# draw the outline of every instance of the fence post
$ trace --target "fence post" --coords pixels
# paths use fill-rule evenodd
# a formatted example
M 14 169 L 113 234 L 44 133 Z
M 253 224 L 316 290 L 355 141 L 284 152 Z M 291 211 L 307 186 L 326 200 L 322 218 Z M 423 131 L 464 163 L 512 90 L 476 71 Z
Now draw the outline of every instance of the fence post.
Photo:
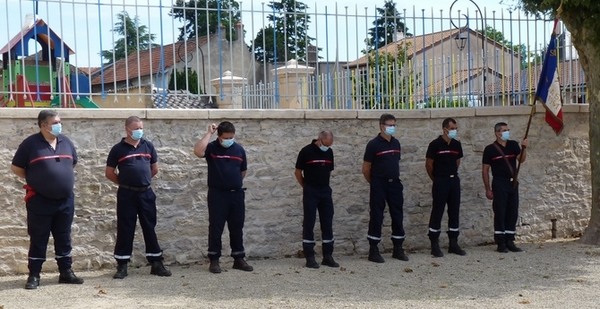
M 231 71 L 225 71 L 222 77 L 216 78 L 211 80 L 211 85 L 216 88 L 216 92 L 221 95 L 217 95 L 217 104 L 218 108 L 223 109 L 242 109 L 242 91 L 239 91 L 241 87 L 247 84 L 247 78 L 239 77 L 233 75 Z
M 303 86 L 308 82 L 308 76 L 314 72 L 315 68 L 298 64 L 297 60 L 293 59 L 287 62 L 285 66 L 280 67 L 276 70 L 272 70 L 272 72 L 278 72 L 276 77 L 279 85 L 280 101 L 280 108 L 285 109 L 296 109 L 305 108 L 308 103 L 308 93 L 303 93 L 303 90 L 308 88 Z

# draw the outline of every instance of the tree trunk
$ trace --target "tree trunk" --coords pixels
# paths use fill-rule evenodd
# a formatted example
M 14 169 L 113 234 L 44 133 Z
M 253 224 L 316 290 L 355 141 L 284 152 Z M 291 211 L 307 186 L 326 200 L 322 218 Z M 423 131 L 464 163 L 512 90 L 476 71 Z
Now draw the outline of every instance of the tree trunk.
M 581 64 L 586 76 L 587 94 L 587 100 L 590 109 L 589 116 L 589 139 L 592 191 L 592 197 L 591 216 L 587 227 L 581 239 L 583 243 L 596 245 L 600 244 L 600 42 L 589 38 L 595 38 L 594 29 L 585 28 L 584 23 L 578 22 L 581 17 L 578 13 L 563 14 L 563 20 L 572 35 L 573 43 L 577 50 L 579 55 Z

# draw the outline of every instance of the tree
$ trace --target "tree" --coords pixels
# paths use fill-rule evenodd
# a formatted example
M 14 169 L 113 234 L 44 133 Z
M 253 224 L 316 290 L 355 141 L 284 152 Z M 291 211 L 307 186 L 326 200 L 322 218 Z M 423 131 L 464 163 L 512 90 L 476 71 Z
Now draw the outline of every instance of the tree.
M 572 41 L 578 53 L 580 62 L 586 76 L 586 81 L 589 104 L 589 120 L 590 128 L 589 139 L 590 159 L 592 183 L 592 206 L 590 220 L 582 238 L 583 243 L 600 245 L 600 126 L 597 125 L 600 121 L 600 24 L 594 16 L 600 16 L 600 3 L 596 0 L 580 0 L 576 1 L 554 0 L 520 0 L 520 4 L 526 11 L 537 15 L 557 12 L 572 35 Z M 582 14 L 586 15 L 585 19 Z
M 372 50 L 378 49 L 389 43 L 396 41 L 396 35 L 400 32 L 404 33 L 405 36 L 412 36 L 408 33 L 408 29 L 402 21 L 402 17 L 396 8 L 396 3 L 392 0 L 386 0 L 383 8 L 376 8 L 378 16 L 373 23 L 374 27 L 369 29 L 368 34 L 369 37 L 365 40 L 368 47 L 362 52 L 366 54 Z
M 123 11 L 117 15 L 117 21 L 112 31 L 123 37 L 115 42 L 113 50 L 105 50 L 101 52 L 101 56 L 106 60 L 108 64 L 123 58 L 135 51 L 140 50 L 145 50 L 155 46 L 157 46 L 151 42 L 155 39 L 155 34 L 148 34 L 148 28 L 144 25 L 140 25 L 138 15 L 131 19 L 127 12 Z
M 396 53 L 381 52 L 371 51 L 368 55 L 368 65 L 365 70 L 358 71 L 353 80 L 354 89 L 353 93 L 356 100 L 360 101 L 365 109 L 395 109 L 408 108 L 409 100 L 411 93 L 411 89 L 418 85 L 418 78 L 406 63 L 405 49 L 403 45 L 399 44 Z
M 241 22 L 241 13 L 238 2 L 234 0 L 219 0 L 191 1 L 178 0 L 169 13 L 169 15 L 184 23 L 183 27 L 179 27 L 180 32 L 178 40 L 189 39 L 195 37 L 200 37 L 217 33 L 220 23 L 225 31 L 225 38 L 229 41 L 235 41 L 238 35 L 244 34 L 238 34 L 235 28 L 236 24 Z
M 310 18 L 305 12 L 308 7 L 304 3 L 294 0 L 282 0 L 280 1 L 272 1 L 267 5 L 273 12 L 267 16 L 269 25 L 259 31 L 252 43 L 254 55 L 257 61 L 271 63 L 295 59 L 299 61 L 306 61 L 307 51 L 308 46 L 314 39 L 307 34 Z
M 172 74 L 169 82 L 168 89 L 173 90 L 187 90 L 193 94 L 198 94 L 203 92 L 198 82 L 198 73 L 190 68 L 187 68 L 187 72 L 184 70 L 177 70 Z

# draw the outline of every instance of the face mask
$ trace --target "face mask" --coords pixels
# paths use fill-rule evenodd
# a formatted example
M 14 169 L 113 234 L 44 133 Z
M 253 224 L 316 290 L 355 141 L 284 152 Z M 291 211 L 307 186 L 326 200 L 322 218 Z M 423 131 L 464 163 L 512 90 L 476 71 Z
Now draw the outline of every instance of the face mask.
M 223 139 L 221 140 L 221 144 L 224 148 L 228 148 L 232 146 L 234 143 L 234 138 L 230 138 L 232 139 Z
M 329 147 L 327 146 L 322 145 L 319 147 L 321 151 L 325 152 L 329 150 Z
M 452 139 L 456 139 L 457 135 L 457 130 L 449 130 L 448 133 L 448 137 Z
M 501 139 L 505 141 L 507 141 L 510 137 L 510 131 L 504 131 L 503 133 L 502 131 Z
M 385 130 L 386 134 L 390 135 L 394 135 L 394 134 L 396 130 L 396 128 L 392 126 L 386 126 Z
M 136 141 L 141 139 L 143 136 L 143 129 L 138 129 L 136 130 L 132 130 L 131 137 L 132 135 L 132 139 L 136 140 Z
M 52 124 L 50 133 L 56 136 L 60 135 L 62 131 L 62 124 L 60 123 L 56 123 L 58 124 Z

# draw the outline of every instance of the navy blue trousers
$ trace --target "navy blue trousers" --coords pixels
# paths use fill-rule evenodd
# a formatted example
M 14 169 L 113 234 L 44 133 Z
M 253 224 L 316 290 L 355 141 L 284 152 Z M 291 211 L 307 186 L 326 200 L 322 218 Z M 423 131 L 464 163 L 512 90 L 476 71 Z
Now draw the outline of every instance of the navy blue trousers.
M 303 222 L 303 249 L 306 256 L 314 256 L 314 248 L 315 244 L 314 235 L 314 229 L 317 211 L 318 211 L 321 230 L 321 237 L 323 245 L 323 255 L 331 255 L 333 251 L 333 244 L 334 240 L 332 224 L 334 212 L 334 208 L 332 198 L 332 189 L 328 186 L 312 186 L 305 183 L 303 190 L 303 211 L 304 215 Z
M 403 241 L 405 237 L 405 232 L 403 226 L 403 205 L 404 201 L 403 194 L 403 185 L 399 179 L 390 179 L 372 178 L 370 185 L 370 217 L 368 235 L 369 243 L 376 246 L 381 240 L 381 235 L 385 206 L 387 201 L 392 223 L 392 235 L 391 237 L 394 242 Z
M 448 236 L 451 238 L 456 238 L 459 234 L 459 223 L 460 201 L 461 194 L 460 189 L 460 179 L 456 174 L 453 178 L 448 176 L 434 178 L 432 189 L 432 196 L 433 200 L 431 214 L 429 224 L 429 234 L 430 238 L 438 238 L 441 232 L 441 222 L 447 203 L 448 223 Z
M 62 271 L 70 269 L 72 264 L 71 249 L 72 251 L 71 238 L 71 226 L 73 221 L 74 211 L 74 198 L 72 194 L 69 198 L 58 200 L 49 199 L 37 194 L 26 203 L 28 232 L 30 239 L 30 244 L 28 256 L 28 266 L 30 274 L 38 276 L 41 271 L 42 265 L 46 259 L 46 252 L 50 234 L 52 234 L 54 241 L 55 258 L 57 262 L 59 270 Z
M 137 219 L 139 218 L 140 224 L 143 234 L 146 250 L 146 258 L 148 262 L 159 261 L 163 260 L 162 251 L 159 245 L 155 231 L 155 227 L 157 222 L 156 196 L 151 188 L 142 192 L 119 188 L 117 192 L 117 237 L 114 252 L 114 256 L 118 263 L 126 263 L 131 259 L 134 238 Z
M 493 201 L 494 223 L 494 240 L 498 243 L 508 240 L 514 240 L 516 233 L 516 225 L 518 218 L 519 197 L 518 188 L 513 187 L 512 181 L 508 178 L 494 177 L 492 181 Z
M 245 253 L 243 243 L 243 229 L 245 218 L 245 193 L 243 189 L 231 190 L 221 190 L 209 187 L 208 194 L 209 229 L 208 250 L 208 256 L 211 261 L 219 259 L 221 255 L 222 247 L 222 236 L 224 229 L 225 223 L 227 223 L 230 238 L 231 256 L 235 258 L 241 258 L 245 257 Z

